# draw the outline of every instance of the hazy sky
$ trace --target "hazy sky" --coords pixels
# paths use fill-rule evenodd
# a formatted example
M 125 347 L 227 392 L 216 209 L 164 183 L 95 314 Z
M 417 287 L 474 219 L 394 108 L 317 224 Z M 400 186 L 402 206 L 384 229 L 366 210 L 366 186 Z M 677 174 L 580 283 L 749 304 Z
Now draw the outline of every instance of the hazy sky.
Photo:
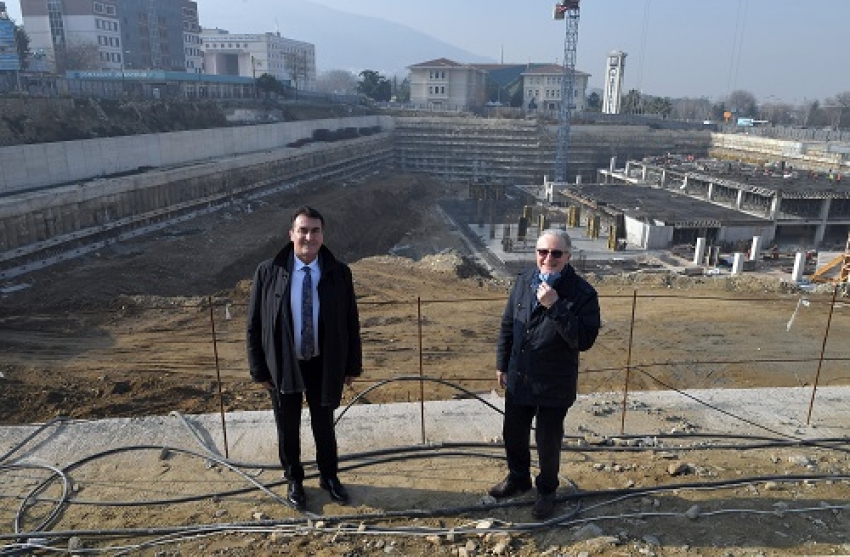
M 579 34 L 577 69 L 591 74 L 590 87 L 600 87 L 607 53 L 617 49 L 627 53 L 625 87 L 658 96 L 723 98 L 736 88 L 751 91 L 761 102 L 786 101 L 796 103 L 825 98 L 850 89 L 850 62 L 847 58 L 847 38 L 850 33 L 850 0 L 582 0 Z M 499 61 L 503 54 L 505 62 L 562 62 L 565 24 L 552 19 L 553 0 L 348 0 L 311 0 L 334 9 L 400 23 L 471 52 Z M 249 11 L 259 0 L 198 0 L 202 26 L 228 28 L 228 10 Z M 259 19 L 266 23 L 285 16 L 287 2 L 304 0 L 277 0 L 281 14 Z M 11 17 L 21 22 L 18 0 L 6 0 Z M 238 32 L 261 32 L 275 29 L 272 22 L 264 29 L 242 29 Z M 403 49 L 403 44 L 389 47 Z
M 716 100 L 739 88 L 753 92 L 760 101 L 777 98 L 791 102 L 824 98 L 850 89 L 850 63 L 846 56 L 850 24 L 850 0 L 581 0 L 577 68 L 592 74 L 590 86 L 600 87 L 607 54 L 614 50 L 626 51 L 626 87 L 661 96 L 706 96 Z M 503 47 L 505 62 L 562 61 L 565 23 L 552 20 L 553 0 L 354 0 L 347 2 L 312 0 L 340 10 L 387 19 L 404 24 L 475 53 L 499 59 Z

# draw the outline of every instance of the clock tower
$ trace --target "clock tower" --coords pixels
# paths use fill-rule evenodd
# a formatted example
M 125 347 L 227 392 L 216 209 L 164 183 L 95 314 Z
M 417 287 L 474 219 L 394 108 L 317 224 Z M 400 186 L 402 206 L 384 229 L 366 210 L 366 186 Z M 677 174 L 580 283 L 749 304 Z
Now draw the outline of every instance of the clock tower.
M 626 53 L 619 51 L 614 51 L 608 55 L 605 76 L 604 91 L 602 107 L 602 112 L 609 114 L 620 114 L 622 96 L 622 89 L 624 74 Z

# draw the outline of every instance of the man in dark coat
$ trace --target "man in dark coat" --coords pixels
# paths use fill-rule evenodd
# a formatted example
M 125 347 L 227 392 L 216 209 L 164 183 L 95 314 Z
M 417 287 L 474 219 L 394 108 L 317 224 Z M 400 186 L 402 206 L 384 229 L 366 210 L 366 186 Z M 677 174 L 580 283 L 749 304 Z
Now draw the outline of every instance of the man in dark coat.
M 532 487 L 530 471 L 530 433 L 532 422 L 536 417 L 535 431 L 540 473 L 536 478 L 537 498 L 531 512 L 536 519 L 545 519 L 554 511 L 565 416 L 576 399 L 579 353 L 589 349 L 595 343 L 601 323 L 597 292 L 570 267 L 571 238 L 564 230 L 544 230 L 536 242 L 536 267 L 519 274 L 512 290 L 503 315 L 497 349 L 497 378 L 500 386 L 506 389 L 503 435 L 509 472 L 504 480 L 490 489 L 489 494 L 496 498 L 507 497 L 527 491 Z
M 273 259 L 262 262 L 255 271 L 247 318 L 247 347 L 249 368 L 253 380 L 260 383 L 270 392 L 277 429 L 280 459 L 288 484 L 288 499 L 295 508 L 302 510 L 306 507 L 306 495 L 303 487 L 304 471 L 300 457 L 300 428 L 303 398 L 306 397 L 316 449 L 316 459 L 320 475 L 320 487 L 328 491 L 335 501 L 346 502 L 350 497 L 338 478 L 338 454 L 334 423 L 334 410 L 340 406 L 343 388 L 362 372 L 362 352 L 358 314 L 351 271 L 348 266 L 337 260 L 323 242 L 324 217 L 312 207 L 302 206 L 294 212 L 289 233 L 290 240 Z

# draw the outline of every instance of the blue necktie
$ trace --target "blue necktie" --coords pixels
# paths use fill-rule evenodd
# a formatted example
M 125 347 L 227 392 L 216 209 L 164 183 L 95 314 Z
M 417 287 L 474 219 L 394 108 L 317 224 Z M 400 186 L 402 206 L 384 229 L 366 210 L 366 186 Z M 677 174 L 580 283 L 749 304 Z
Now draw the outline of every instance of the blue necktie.
M 301 351 L 303 359 L 309 359 L 313 356 L 314 348 L 313 304 L 312 280 L 310 267 L 305 266 L 303 269 L 305 273 L 302 286 L 301 339 Z

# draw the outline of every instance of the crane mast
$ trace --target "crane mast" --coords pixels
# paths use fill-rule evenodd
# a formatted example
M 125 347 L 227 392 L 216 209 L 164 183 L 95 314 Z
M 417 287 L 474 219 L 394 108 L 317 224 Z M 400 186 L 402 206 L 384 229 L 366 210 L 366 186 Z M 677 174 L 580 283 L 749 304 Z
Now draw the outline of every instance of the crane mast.
M 565 20 L 564 61 L 560 92 L 559 123 L 558 127 L 556 155 L 554 174 L 555 182 L 566 183 L 572 111 L 574 107 L 575 73 L 575 68 L 577 49 L 579 17 L 579 0 L 563 0 L 555 5 L 554 20 Z

